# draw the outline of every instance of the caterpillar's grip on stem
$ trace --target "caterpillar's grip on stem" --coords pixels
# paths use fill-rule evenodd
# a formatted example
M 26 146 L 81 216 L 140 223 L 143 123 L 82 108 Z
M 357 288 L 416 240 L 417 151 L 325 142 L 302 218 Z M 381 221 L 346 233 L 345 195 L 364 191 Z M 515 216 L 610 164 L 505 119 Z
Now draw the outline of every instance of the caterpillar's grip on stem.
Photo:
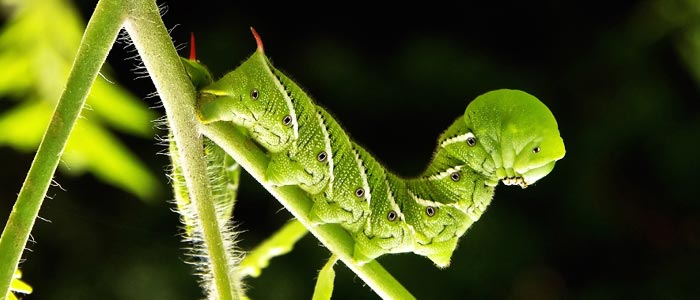
M 351 140 L 331 114 L 319 106 L 293 81 L 272 65 L 263 52 L 260 36 L 253 30 L 258 50 L 237 68 L 203 89 L 198 100 L 200 122 L 231 122 L 246 129 L 252 138 L 269 152 L 270 160 L 266 174 L 267 185 L 295 185 L 309 193 L 314 202 L 308 216 L 316 223 L 338 223 L 351 233 L 355 240 L 354 259 L 361 264 L 387 253 L 413 252 L 427 257 L 440 267 L 448 266 L 459 238 L 477 221 L 490 203 L 497 183 L 527 187 L 551 172 L 556 161 L 564 157 L 565 151 L 554 116 L 544 104 L 533 96 L 518 90 L 495 90 L 477 97 L 440 137 L 431 162 L 419 177 L 403 178 L 387 170 L 367 151 Z

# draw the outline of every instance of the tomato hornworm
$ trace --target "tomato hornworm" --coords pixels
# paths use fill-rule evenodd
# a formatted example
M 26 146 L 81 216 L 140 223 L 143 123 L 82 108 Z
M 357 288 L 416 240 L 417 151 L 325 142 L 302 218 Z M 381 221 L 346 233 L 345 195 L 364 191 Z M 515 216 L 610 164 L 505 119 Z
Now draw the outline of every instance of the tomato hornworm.
M 253 29 L 258 49 L 235 70 L 201 89 L 198 101 L 198 117 L 202 123 L 231 122 L 246 129 L 254 140 L 267 150 L 270 158 L 266 174 L 266 183 L 279 186 L 295 185 L 309 193 L 314 203 L 309 215 L 315 223 L 338 223 L 350 232 L 355 239 L 354 258 L 360 265 L 386 253 L 413 252 L 427 257 L 440 267 L 447 267 L 458 240 L 483 213 L 491 201 L 498 182 L 526 188 L 551 172 L 557 160 L 562 159 L 566 151 L 554 116 L 544 104 L 533 96 L 522 91 L 502 89 L 488 92 L 477 97 L 440 137 L 431 162 L 422 174 L 414 178 L 404 178 L 387 170 L 369 152 L 353 141 L 330 113 L 318 105 L 292 80 L 273 66 L 265 55 L 261 39 Z

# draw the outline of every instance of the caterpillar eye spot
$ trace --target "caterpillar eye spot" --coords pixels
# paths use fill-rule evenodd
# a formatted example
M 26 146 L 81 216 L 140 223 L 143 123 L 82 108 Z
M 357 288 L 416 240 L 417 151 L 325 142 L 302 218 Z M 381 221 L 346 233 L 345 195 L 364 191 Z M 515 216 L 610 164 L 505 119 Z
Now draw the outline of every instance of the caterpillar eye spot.
M 542 149 L 538 146 L 534 148 L 533 147 L 532 152 L 536 154 L 540 152 L 541 150 Z
M 289 126 L 291 124 L 292 120 L 291 116 L 290 115 L 286 115 L 283 119 L 282 121 L 285 126 Z
M 428 206 L 426 209 L 426 214 L 430 217 L 434 216 L 436 212 L 436 208 L 431 206 Z
M 257 100 L 259 96 L 259 91 L 256 89 L 254 89 L 252 90 L 250 95 L 253 100 Z
M 391 222 L 395 221 L 397 217 L 397 213 L 395 211 L 391 210 L 387 215 L 387 217 L 388 221 L 392 221 Z
M 461 176 L 459 172 L 453 172 L 450 176 L 450 177 L 454 182 L 458 182 L 461 178 Z
M 364 189 L 360 188 L 358 188 L 355 192 L 355 196 L 359 198 L 363 197 L 364 195 Z
M 317 156 L 317 160 L 320 162 L 325 162 L 327 159 L 327 155 L 325 151 L 320 152 Z
M 466 141 L 468 146 L 472 147 L 476 145 L 477 141 L 476 137 L 471 133 L 468 133 L 467 136 Z

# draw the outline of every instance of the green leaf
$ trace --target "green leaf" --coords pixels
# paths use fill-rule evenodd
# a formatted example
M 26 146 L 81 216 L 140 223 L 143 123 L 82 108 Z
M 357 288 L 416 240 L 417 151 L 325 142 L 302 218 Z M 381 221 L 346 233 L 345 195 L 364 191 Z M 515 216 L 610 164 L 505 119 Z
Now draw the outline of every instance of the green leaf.
M 151 199 L 154 194 L 160 186 L 155 178 L 122 143 L 104 128 L 87 119 L 80 119 L 76 124 L 66 146 L 63 158 L 66 163 L 62 170 L 72 173 L 77 173 L 88 170 L 104 181 L 120 187 L 144 199 Z
M 39 146 L 6 224 L 5 228 L 0 236 L 0 293 L 4 299 L 9 292 L 11 283 L 22 253 L 26 246 L 32 228 L 60 160 L 71 132 L 78 118 L 90 88 L 106 58 L 110 48 L 114 42 L 123 23 L 124 13 L 121 3 L 110 1 L 100 1 L 96 7 L 93 19 L 87 29 L 85 35 L 90 47 L 81 47 L 69 79 L 65 84 L 66 88 L 61 95 L 43 139 Z
M 31 286 L 23 281 L 21 280 L 22 274 L 20 270 L 16 269 L 13 276 L 10 286 L 10 289 L 11 293 L 9 294 L 9 298 L 12 299 L 17 299 L 15 295 L 11 292 L 17 292 L 25 294 L 31 294 L 33 290 Z
M 332 255 L 324 266 L 319 272 L 319 275 L 316 283 L 314 292 L 312 300 L 324 300 L 331 299 L 332 294 L 334 286 L 334 281 L 335 277 L 334 266 L 338 259 L 335 255 Z
M 304 226 L 297 220 L 292 220 L 250 252 L 243 260 L 240 265 L 241 276 L 247 276 L 258 277 L 261 273 L 263 269 L 269 265 L 269 261 L 274 257 L 283 255 L 290 252 L 293 248 L 294 244 L 308 232 Z
M 50 104 L 46 102 L 32 101 L 27 101 L 16 106 L 9 111 L 0 115 L 0 132 L 3 132 L 0 136 L 0 145 L 9 145 L 21 151 L 28 152 L 34 150 L 42 138 L 44 131 L 51 116 L 52 108 Z
M 154 131 L 152 122 L 156 117 L 155 113 L 145 108 L 144 103 L 140 102 L 132 95 L 117 85 L 107 82 L 104 78 L 98 77 L 93 86 L 87 100 L 87 105 L 93 109 L 82 112 L 84 116 L 90 117 L 90 113 L 94 113 L 99 120 L 120 131 L 143 137 L 152 138 Z
M 63 172 L 73 175 L 79 175 L 89 171 L 105 181 L 121 187 L 144 199 L 152 198 L 160 185 L 156 179 L 138 160 L 134 155 L 130 152 L 108 131 L 88 119 L 80 119 L 69 139 L 62 159 L 65 164 L 61 164 Z M 8 112 L 0 116 L 0 145 L 9 145 L 26 152 L 34 150 L 40 141 L 52 112 L 52 107 L 46 102 L 30 101 L 18 105 Z
M 11 1 L 4 3 L 10 13 L 6 24 L 0 33 L 0 63 L 3 75 L 0 79 L 0 99 L 20 100 L 19 104 L 0 114 L 0 145 L 7 145 L 21 151 L 32 151 L 37 148 L 52 114 L 55 104 L 63 89 L 79 45 L 84 26 L 75 10 L 67 1 L 53 0 L 35 0 L 31 1 Z M 92 173 L 102 180 L 125 190 L 145 200 L 153 196 L 161 185 L 139 159 L 104 126 L 108 126 L 122 132 L 150 139 L 154 134 L 153 121 L 158 116 L 141 101 L 122 88 L 102 77 L 98 77 L 91 89 L 86 107 L 81 114 L 83 118 L 72 134 L 63 159 L 62 171 L 73 174 Z M 103 67 L 103 74 L 109 69 Z

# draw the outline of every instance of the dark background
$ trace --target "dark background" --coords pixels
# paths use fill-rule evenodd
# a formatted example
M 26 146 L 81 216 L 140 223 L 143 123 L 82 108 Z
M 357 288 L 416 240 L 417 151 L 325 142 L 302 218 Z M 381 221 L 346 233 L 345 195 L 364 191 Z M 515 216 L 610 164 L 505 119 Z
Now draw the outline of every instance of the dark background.
M 697 192 L 698 148 L 700 136 L 699 88 L 690 63 L 679 51 L 700 21 L 689 1 L 539 1 L 515 4 L 506 2 L 449 4 L 430 1 L 418 5 L 345 2 L 310 5 L 217 1 L 170 1 L 164 20 L 177 44 L 186 45 L 190 32 L 196 33 L 198 57 L 217 77 L 232 69 L 256 49 L 248 27 L 253 26 L 261 34 L 268 56 L 337 117 L 352 137 L 372 152 L 388 168 L 406 176 L 416 175 L 427 164 L 439 133 L 462 113 L 471 99 L 494 88 L 524 89 L 546 103 L 557 119 L 568 152 L 550 175 L 528 189 L 500 186 L 490 208 L 462 239 L 449 267 L 440 271 L 424 258 L 409 254 L 383 256 L 378 260 L 419 299 L 692 299 L 700 296 L 700 204 Z M 35 293 L 26 299 L 198 299 L 201 293 L 185 256 L 165 174 L 159 204 L 145 204 L 129 194 L 102 183 L 90 175 L 75 178 L 56 175 L 66 192 L 53 188 L 39 215 L 51 222 L 37 221 L 22 268 Z M 306 236 L 290 254 L 274 260 L 260 278 L 247 280 L 249 296 L 254 299 L 310 299 L 317 272 L 330 254 L 311 236 Z M 251 249 L 292 216 L 255 181 L 244 175 L 234 218 L 238 221 L 242 248 Z M 158 101 L 144 97 L 155 90 L 148 79 L 135 80 L 129 55 L 119 44 L 108 57 L 119 81 L 153 107 Z M 0 147 L 4 162 L 2 199 L 14 199 L 33 156 Z M 337 268 L 335 299 L 373 298 L 377 296 L 341 263 Z M 165 169 L 168 162 L 156 141 L 122 137 L 156 173 Z M 87 21 L 96 1 L 80 1 L 79 7 Z M 4 224 L 13 201 L 2 200 L 0 221 Z

